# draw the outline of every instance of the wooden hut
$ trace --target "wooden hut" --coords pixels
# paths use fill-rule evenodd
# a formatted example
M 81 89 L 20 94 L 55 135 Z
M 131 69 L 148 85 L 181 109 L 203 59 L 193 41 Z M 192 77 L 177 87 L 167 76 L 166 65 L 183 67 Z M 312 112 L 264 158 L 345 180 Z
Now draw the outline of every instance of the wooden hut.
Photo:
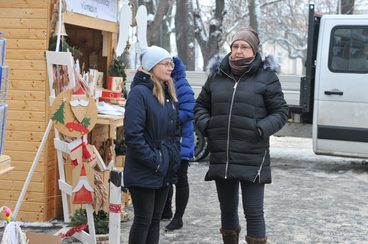
M 46 66 L 45 53 L 49 46 L 51 14 L 56 0 L 16 0 L 8 1 L 0 0 L 0 32 L 5 32 L 1 36 L 7 38 L 6 64 L 10 66 L 8 97 L 8 111 L 5 147 L 4 154 L 11 157 L 11 164 L 16 168 L 12 171 L 0 176 L 0 205 L 6 205 L 14 209 L 20 193 L 39 146 L 50 118 L 49 90 Z M 58 174 L 56 154 L 53 144 L 54 135 L 51 133 L 46 144 L 16 220 L 27 221 L 47 221 L 62 214 L 62 206 L 58 182 Z M 106 71 L 108 66 L 111 62 L 113 45 L 116 41 L 117 23 L 68 12 L 64 14 L 64 20 L 70 40 L 73 44 L 83 47 L 83 61 L 88 68 L 89 54 L 94 53 L 98 59 L 98 68 L 102 71 Z

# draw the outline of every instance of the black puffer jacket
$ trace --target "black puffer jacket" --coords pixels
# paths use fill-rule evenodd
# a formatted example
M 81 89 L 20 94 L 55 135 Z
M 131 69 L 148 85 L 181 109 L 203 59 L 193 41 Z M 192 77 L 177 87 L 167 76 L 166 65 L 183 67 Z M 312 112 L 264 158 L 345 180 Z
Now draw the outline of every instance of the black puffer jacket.
M 259 54 L 257 54 L 249 72 L 236 80 L 231 72 L 228 59 L 230 54 L 221 59 L 217 58 L 218 62 L 213 63 L 209 76 L 196 101 L 195 112 L 195 120 L 197 128 L 208 137 L 208 144 L 210 153 L 210 165 L 205 180 L 224 179 L 236 179 L 255 182 L 256 180 L 261 183 L 271 183 L 271 176 L 269 146 L 269 137 L 283 127 L 288 117 L 288 108 L 284 98 L 279 80 L 275 72 L 276 65 L 272 63 L 273 59 L 269 57 L 263 62 Z M 262 133 L 258 133 L 258 127 Z

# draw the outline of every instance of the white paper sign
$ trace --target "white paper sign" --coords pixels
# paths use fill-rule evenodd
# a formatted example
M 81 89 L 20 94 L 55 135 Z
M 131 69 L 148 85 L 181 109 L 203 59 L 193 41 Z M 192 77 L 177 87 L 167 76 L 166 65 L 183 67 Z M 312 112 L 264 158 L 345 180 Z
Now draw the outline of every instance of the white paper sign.
M 97 18 L 114 22 L 116 22 L 118 18 L 117 19 L 118 7 L 118 0 L 66 0 L 67 4 L 67 11 L 81 14 Z

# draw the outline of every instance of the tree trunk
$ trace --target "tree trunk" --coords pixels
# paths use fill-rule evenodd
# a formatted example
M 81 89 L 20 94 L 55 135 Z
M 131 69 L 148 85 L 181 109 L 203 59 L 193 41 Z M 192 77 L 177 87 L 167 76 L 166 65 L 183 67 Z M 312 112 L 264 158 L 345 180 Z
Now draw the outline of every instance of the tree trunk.
M 249 19 L 249 24 L 258 34 L 258 22 L 257 17 L 256 4 L 255 0 L 250 0 L 248 1 Z
M 203 35 L 204 31 L 204 28 L 201 23 L 200 15 L 197 11 L 194 16 L 195 20 L 195 25 L 196 29 L 195 34 L 196 39 L 200 47 L 203 57 L 203 61 L 204 65 L 203 69 L 205 69 L 211 57 L 212 57 L 219 52 L 219 43 L 221 43 L 223 36 L 223 31 L 222 29 L 224 13 L 224 0 L 216 0 L 216 5 L 215 14 L 213 18 L 209 22 L 209 32 L 207 37 Z
M 165 16 L 167 15 L 168 11 L 171 6 L 172 2 L 171 0 L 162 0 L 158 1 L 158 4 L 156 9 L 154 9 L 154 5 L 152 0 L 148 1 L 141 1 L 141 0 L 137 3 L 146 6 L 148 15 L 154 15 L 154 17 L 153 21 L 149 22 L 148 21 L 147 31 L 148 35 L 147 36 L 147 41 L 149 46 L 153 45 L 162 46 L 163 46 L 164 42 L 164 37 L 163 39 L 164 31 L 161 25 L 165 25 L 168 23 L 164 21 L 163 21 Z
M 195 51 L 194 46 L 195 38 L 193 22 L 193 13 L 192 0 L 181 0 L 176 2 L 175 28 L 176 36 L 176 43 L 178 55 L 182 60 L 186 66 L 186 70 L 194 70 L 195 66 Z
M 344 14 L 353 14 L 354 12 L 354 7 L 355 1 L 353 0 L 340 0 L 341 2 L 341 13 Z

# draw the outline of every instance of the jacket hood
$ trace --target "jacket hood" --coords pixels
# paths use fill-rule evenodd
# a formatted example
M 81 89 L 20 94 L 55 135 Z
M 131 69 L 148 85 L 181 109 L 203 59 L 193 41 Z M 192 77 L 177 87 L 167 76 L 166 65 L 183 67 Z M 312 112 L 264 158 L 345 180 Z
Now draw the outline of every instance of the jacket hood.
M 146 71 L 144 71 L 140 66 L 137 71 L 134 77 L 131 86 L 130 90 L 131 89 L 137 85 L 143 85 L 151 89 L 153 88 L 153 84 L 151 80 L 151 74 Z
M 224 66 L 228 69 L 230 69 L 228 63 L 228 59 L 230 55 L 230 53 L 226 54 L 221 53 L 223 54 L 217 54 L 215 55 L 210 59 L 206 68 L 206 72 L 208 76 L 211 76 L 215 74 L 219 74 Z M 280 66 L 278 62 L 275 59 L 273 55 L 268 55 L 261 61 L 261 65 L 264 70 L 274 72 L 276 73 L 280 72 Z M 260 56 L 258 52 L 255 56 Z
M 172 72 L 171 76 L 175 81 L 186 77 L 186 75 L 185 73 L 186 67 L 180 58 L 176 57 L 173 57 L 173 61 L 175 66 L 173 71 Z

